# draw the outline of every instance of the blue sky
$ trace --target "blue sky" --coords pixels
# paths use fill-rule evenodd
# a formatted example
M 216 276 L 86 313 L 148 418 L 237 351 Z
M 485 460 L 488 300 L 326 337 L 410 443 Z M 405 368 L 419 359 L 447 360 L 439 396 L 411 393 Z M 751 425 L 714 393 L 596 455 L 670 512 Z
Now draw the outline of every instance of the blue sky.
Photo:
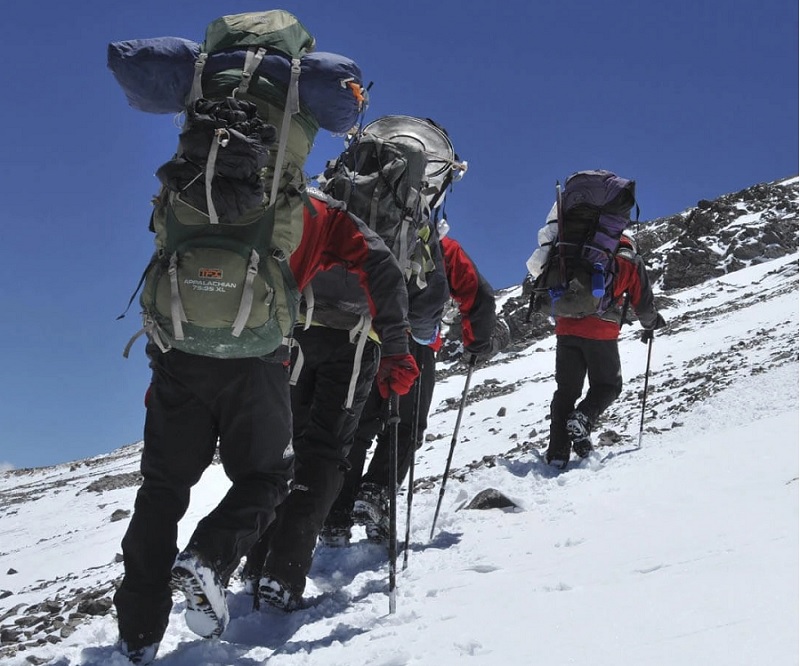
M 206 25 L 220 15 L 275 8 L 291 10 L 316 37 L 318 49 L 354 58 L 373 85 L 367 121 L 392 113 L 432 117 L 446 127 L 469 170 L 447 201 L 451 230 L 496 289 L 520 283 L 539 227 L 552 202 L 555 182 L 582 168 L 606 168 L 636 179 L 643 221 L 677 212 L 708 198 L 798 173 L 798 14 L 794 0 L 646 3 L 632 0 L 590 1 L 423 2 L 287 1 L 273 7 L 230 0 L 140 0 L 129 4 L 82 0 L 78 18 L 73 3 L 12 4 L 3 10 L 6 33 L 0 44 L 3 142 L 0 186 L 4 223 L 0 279 L 2 389 L 0 396 L 0 463 L 23 468 L 83 458 L 141 439 L 144 412 L 142 400 L 149 376 L 141 342 L 126 361 L 120 353 L 139 323 L 136 307 L 117 322 L 154 247 L 147 226 L 151 197 L 158 188 L 154 172 L 174 152 L 178 131 L 171 116 L 150 115 L 131 109 L 105 63 L 109 41 L 171 35 L 202 41 Z M 306 166 L 313 174 L 342 149 L 342 140 L 322 131 Z

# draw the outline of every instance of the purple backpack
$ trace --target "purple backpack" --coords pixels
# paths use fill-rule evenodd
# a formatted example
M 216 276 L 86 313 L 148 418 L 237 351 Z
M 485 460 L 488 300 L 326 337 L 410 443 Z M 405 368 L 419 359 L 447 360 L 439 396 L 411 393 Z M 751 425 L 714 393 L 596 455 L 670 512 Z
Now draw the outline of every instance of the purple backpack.
M 615 258 L 621 234 L 631 223 L 630 213 L 635 205 L 635 181 L 626 179 L 603 169 L 574 172 L 566 181 L 563 190 L 557 187 L 558 233 L 544 269 L 534 284 L 537 309 L 557 317 L 579 318 L 605 312 L 612 304 L 612 285 L 615 273 Z

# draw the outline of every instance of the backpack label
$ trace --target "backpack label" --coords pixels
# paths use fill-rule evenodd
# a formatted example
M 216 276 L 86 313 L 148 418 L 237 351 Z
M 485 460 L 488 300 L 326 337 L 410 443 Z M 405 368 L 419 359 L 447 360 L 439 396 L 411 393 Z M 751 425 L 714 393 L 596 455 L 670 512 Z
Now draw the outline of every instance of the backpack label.
M 225 293 L 230 289 L 237 289 L 237 283 L 226 283 L 219 281 L 185 279 L 184 284 L 190 288 L 199 291 L 213 291 L 221 293 Z

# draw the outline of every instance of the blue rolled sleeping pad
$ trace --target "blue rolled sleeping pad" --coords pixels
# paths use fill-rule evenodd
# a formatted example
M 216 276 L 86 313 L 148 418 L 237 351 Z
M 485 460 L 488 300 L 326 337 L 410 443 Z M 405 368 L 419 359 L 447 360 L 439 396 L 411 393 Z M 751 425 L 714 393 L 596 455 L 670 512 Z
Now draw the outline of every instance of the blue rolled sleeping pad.
M 192 84 L 196 59 L 201 51 L 201 44 L 176 36 L 111 42 L 108 46 L 107 64 L 121 87 L 130 106 L 145 113 L 170 114 L 183 112 Z M 348 57 L 326 52 L 313 52 L 302 56 L 299 89 L 301 102 L 315 118 L 321 128 L 337 133 L 346 132 L 354 126 L 362 109 L 362 102 L 355 93 L 362 90 L 362 74 L 358 65 Z M 289 84 L 291 63 L 287 56 L 273 52 L 266 54 L 255 73 L 284 86 Z M 232 69 L 242 69 L 247 50 L 232 50 L 210 54 L 204 69 L 204 76 Z

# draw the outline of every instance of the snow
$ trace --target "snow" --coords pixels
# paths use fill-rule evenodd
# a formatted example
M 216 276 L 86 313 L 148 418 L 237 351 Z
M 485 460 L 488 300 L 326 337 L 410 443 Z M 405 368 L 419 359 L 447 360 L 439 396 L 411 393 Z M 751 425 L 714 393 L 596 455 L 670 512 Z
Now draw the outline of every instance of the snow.
M 622 440 L 558 475 L 529 449 L 546 443 L 548 406 L 553 389 L 554 338 L 546 339 L 473 374 L 471 386 L 503 386 L 509 391 L 466 406 L 433 540 L 428 538 L 457 413 L 445 399 L 460 401 L 465 375 L 452 376 L 437 385 L 428 433 L 434 438 L 419 451 L 414 477 L 428 484 L 413 495 L 410 551 L 404 570 L 402 550 L 398 559 L 396 613 L 389 614 L 387 551 L 360 538 L 346 549 L 318 548 L 306 593 L 308 608 L 288 614 L 270 609 L 254 610 L 237 580 L 229 590 L 230 624 L 220 640 L 202 640 L 185 627 L 183 597 L 176 595 L 170 625 L 155 663 L 165 666 L 354 666 L 418 666 L 635 665 L 640 666 L 798 664 L 798 256 L 794 255 L 748 268 L 675 294 L 664 315 L 671 326 L 654 340 L 643 432 L 638 448 L 647 347 L 638 341 L 636 328 L 625 328 L 620 345 L 625 385 L 623 395 L 608 411 L 601 428 L 614 430 Z M 89 462 L 0 475 L 0 497 L 20 499 L 0 511 L 0 588 L 14 593 L 0 601 L 0 615 L 76 587 L 107 585 L 123 571 L 115 559 L 128 520 L 110 520 L 115 509 L 132 509 L 135 487 L 96 493 L 85 488 L 92 479 L 136 471 L 138 446 L 130 446 Z M 118 634 L 112 614 L 84 623 L 64 641 L 36 649 L 36 656 L 56 666 L 129 664 L 113 647 Z M 179 529 L 179 545 L 229 487 L 220 466 L 214 465 L 193 491 L 191 506 Z M 487 487 L 498 489 L 519 505 L 517 510 L 465 510 L 462 506 Z M 405 537 L 406 493 L 398 497 L 399 538 Z M 23 666 L 30 649 L 2 662 Z

